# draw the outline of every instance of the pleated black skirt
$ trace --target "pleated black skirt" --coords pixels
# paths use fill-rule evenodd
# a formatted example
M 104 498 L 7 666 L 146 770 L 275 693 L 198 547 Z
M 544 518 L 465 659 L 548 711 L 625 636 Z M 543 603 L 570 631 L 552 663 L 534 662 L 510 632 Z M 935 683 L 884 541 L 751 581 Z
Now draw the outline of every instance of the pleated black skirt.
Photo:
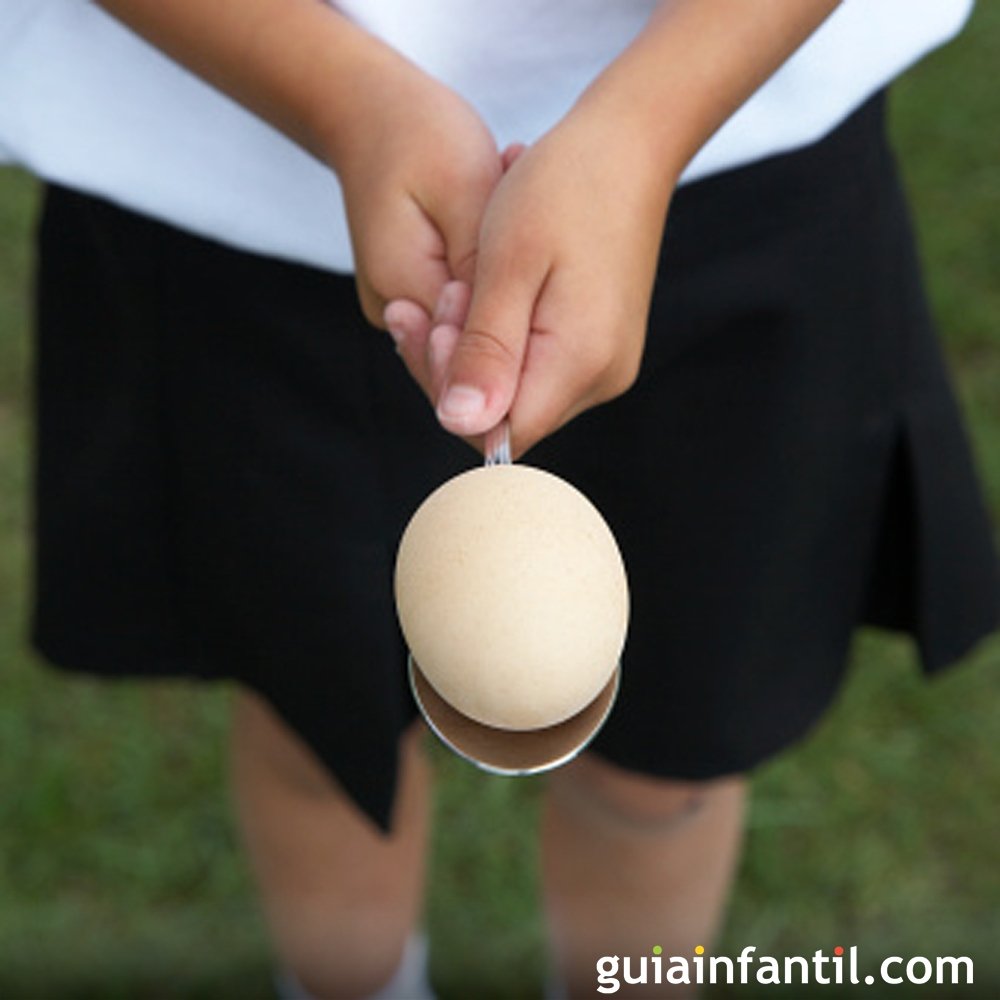
M 640 379 L 627 396 L 581 416 L 525 457 L 568 478 L 595 501 L 619 538 L 631 581 L 633 611 L 619 701 L 594 749 L 623 766 L 666 777 L 704 778 L 746 770 L 798 739 L 822 714 L 841 681 L 850 634 L 863 621 L 913 633 L 927 672 L 954 661 L 999 624 L 1000 584 L 989 524 L 923 294 L 910 226 L 885 131 L 880 96 L 820 143 L 683 187 L 671 205 Z M 394 791 L 398 734 L 414 715 L 390 590 L 395 547 L 408 516 L 431 488 L 479 460 L 468 447 L 443 433 L 383 334 L 365 326 L 350 278 L 232 250 L 73 191 L 50 187 L 39 233 L 35 644 L 56 666 L 108 675 L 173 675 L 237 679 L 265 695 L 375 821 L 386 824 Z

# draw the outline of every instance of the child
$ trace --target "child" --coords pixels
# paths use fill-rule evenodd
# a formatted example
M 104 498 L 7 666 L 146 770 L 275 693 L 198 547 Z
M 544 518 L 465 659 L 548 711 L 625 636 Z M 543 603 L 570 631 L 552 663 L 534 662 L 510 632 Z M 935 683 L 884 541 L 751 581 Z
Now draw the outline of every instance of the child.
M 99 10 L 70 0 L 19 0 L 3 15 L 0 143 L 51 182 L 40 242 L 37 644 L 57 665 L 102 673 L 185 674 L 241 680 L 233 727 L 234 782 L 243 831 L 281 958 L 304 988 L 318 996 L 417 995 L 402 956 L 420 911 L 428 778 L 414 738 L 388 581 L 401 524 L 428 490 L 471 460 L 467 446 L 509 414 L 516 451 L 578 484 L 607 516 L 624 550 L 635 597 L 621 699 L 593 751 L 549 781 L 542 832 L 545 897 L 556 964 L 569 996 L 593 992 L 597 956 L 641 953 L 651 926 L 669 954 L 687 954 L 716 928 L 739 849 L 745 772 L 807 731 L 837 690 L 851 629 L 862 620 L 914 632 L 928 670 L 944 667 L 997 625 L 1000 595 L 990 533 L 922 296 L 906 214 L 883 133 L 883 87 L 902 68 L 962 26 L 967 0 L 558 1 L 493 5 L 241 0 L 240 4 L 107 0 L 101 6 L 186 68 L 171 62 Z

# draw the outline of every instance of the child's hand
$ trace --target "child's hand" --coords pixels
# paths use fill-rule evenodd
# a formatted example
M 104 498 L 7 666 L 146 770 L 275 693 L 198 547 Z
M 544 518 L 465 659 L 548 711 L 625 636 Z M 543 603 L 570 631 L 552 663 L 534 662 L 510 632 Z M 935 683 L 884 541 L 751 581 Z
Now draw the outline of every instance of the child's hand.
M 439 398 L 444 382 L 446 370 L 468 315 L 471 298 L 471 279 L 474 269 L 470 263 L 468 273 L 461 278 L 452 280 L 443 286 L 432 313 L 409 299 L 395 299 L 389 303 L 384 312 L 384 322 L 397 343 L 397 351 L 411 374 L 434 403 Z M 503 171 L 508 170 L 526 148 L 525 144 L 513 143 L 500 154 Z
M 585 409 L 621 394 L 632 384 L 639 370 L 658 250 L 672 183 L 667 171 L 658 169 L 643 147 L 594 112 L 574 114 L 517 159 L 497 187 L 484 214 L 471 304 L 461 334 L 437 327 L 431 340 L 428 389 L 436 400 L 439 419 L 447 429 L 470 438 L 484 433 L 509 412 L 516 452 L 522 452 Z
M 410 327 L 425 333 L 444 284 L 455 277 L 471 282 L 475 267 L 478 236 L 484 208 L 502 172 L 501 158 L 490 132 L 470 105 L 447 88 L 400 57 L 383 61 L 375 72 L 356 82 L 357 106 L 349 121 L 341 121 L 330 156 L 342 184 L 355 255 L 357 285 L 363 310 L 371 323 L 381 326 L 387 301 L 401 299 L 410 302 Z
M 657 253 L 669 197 L 687 162 L 717 129 L 838 5 L 839 0 L 771 0 L 767 4 L 735 5 L 728 0 L 663 0 L 654 10 L 644 30 L 593 82 L 565 119 L 507 169 L 483 217 L 470 311 L 460 335 L 446 322 L 428 336 L 429 320 L 413 339 L 430 349 L 402 351 L 405 362 L 436 403 L 444 427 L 470 438 L 483 434 L 509 411 L 516 452 L 523 451 L 581 411 L 626 390 L 638 372 Z M 396 319 L 410 321 L 409 304 L 401 303 Z
M 387 302 L 405 361 L 438 406 L 441 423 L 459 434 L 479 436 L 510 410 L 516 448 L 523 450 L 585 408 L 624 391 L 638 370 L 656 254 L 672 182 L 701 145 L 836 7 L 840 0 L 770 0 L 765 4 L 734 5 L 730 0 L 662 0 L 642 32 L 597 78 L 565 120 L 530 150 L 501 157 L 484 123 L 464 100 L 328 5 L 304 0 L 247 0 L 210 5 L 198 0 L 97 0 L 112 15 L 336 169 L 342 183 L 354 245 L 361 301 L 368 319 L 380 325 Z M 432 312 L 449 278 L 473 283 L 475 292 L 463 331 L 448 319 L 431 334 Z
M 470 105 L 398 52 L 328 5 L 307 0 L 242 0 L 226 3 L 205 3 L 201 0 L 98 0 L 100 5 L 160 49 L 270 123 L 337 172 L 342 185 L 357 264 L 357 282 L 363 310 L 371 323 L 382 326 L 384 305 L 391 299 L 410 299 L 427 319 L 449 277 L 472 277 L 479 228 L 484 207 L 503 169 L 492 135 Z

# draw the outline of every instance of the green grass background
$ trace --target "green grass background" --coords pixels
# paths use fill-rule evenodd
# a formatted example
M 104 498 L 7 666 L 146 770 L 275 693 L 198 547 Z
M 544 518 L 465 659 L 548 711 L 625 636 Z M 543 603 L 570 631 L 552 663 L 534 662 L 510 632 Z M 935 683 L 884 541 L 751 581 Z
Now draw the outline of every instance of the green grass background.
M 29 239 L 38 191 L 29 177 L 0 171 L 0 997 L 269 997 L 271 959 L 228 809 L 224 751 L 228 692 L 176 683 L 141 685 L 62 677 L 39 666 L 25 644 L 29 468 Z M 865 634 L 856 643 L 849 682 L 834 709 L 808 740 L 756 774 L 746 854 L 719 955 L 755 943 L 763 954 L 802 954 L 856 943 L 871 964 L 885 955 L 969 954 L 976 961 L 977 987 L 951 991 L 930 987 L 858 988 L 864 996 L 1000 996 L 1000 643 L 987 643 L 962 667 L 929 684 L 918 678 L 912 647 L 905 639 Z M 932 292 L 996 522 L 1000 519 L 1000 90 L 997 86 L 1000 7 L 989 0 L 960 41 L 926 61 L 895 88 L 893 125 L 916 208 Z M 438 753 L 441 775 L 429 910 L 435 979 L 443 997 L 538 997 L 543 964 L 533 841 L 538 783 L 491 780 Z

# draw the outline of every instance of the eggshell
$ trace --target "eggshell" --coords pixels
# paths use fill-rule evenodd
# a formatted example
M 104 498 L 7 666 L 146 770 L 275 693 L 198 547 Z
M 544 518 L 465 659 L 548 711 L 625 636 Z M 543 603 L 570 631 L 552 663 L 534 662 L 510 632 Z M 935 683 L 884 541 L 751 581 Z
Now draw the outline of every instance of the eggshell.
M 429 682 L 445 700 L 472 719 L 495 727 L 524 730 L 553 725 L 579 712 L 601 692 L 619 661 L 627 629 L 629 602 L 625 570 L 615 539 L 598 511 L 583 494 L 562 479 L 532 467 L 516 464 L 477 468 L 449 480 L 428 497 L 414 514 L 400 542 L 395 571 L 396 604 L 401 626 L 411 652 Z

